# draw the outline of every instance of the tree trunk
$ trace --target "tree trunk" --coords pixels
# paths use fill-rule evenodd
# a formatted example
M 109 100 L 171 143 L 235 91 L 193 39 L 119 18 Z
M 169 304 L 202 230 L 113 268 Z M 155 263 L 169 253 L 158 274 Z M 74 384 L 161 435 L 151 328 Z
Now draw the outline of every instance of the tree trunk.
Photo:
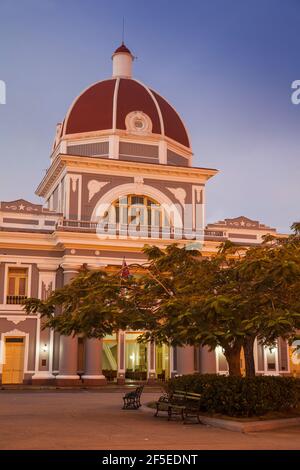
M 246 376 L 249 377 L 253 377 L 255 376 L 255 372 L 254 351 L 254 345 L 255 337 L 248 337 L 250 338 L 246 338 L 243 344 L 244 355 L 245 359 L 245 364 Z
M 233 346 L 235 347 L 229 349 L 224 352 L 226 359 L 228 363 L 229 371 L 229 375 L 232 376 L 241 376 L 240 357 L 241 359 L 241 346 Z

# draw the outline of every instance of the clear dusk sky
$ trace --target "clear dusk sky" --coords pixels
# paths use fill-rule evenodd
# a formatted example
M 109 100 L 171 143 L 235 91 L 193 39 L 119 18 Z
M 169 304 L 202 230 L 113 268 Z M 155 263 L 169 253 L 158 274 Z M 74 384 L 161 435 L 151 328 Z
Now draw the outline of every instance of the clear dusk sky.
M 72 101 L 82 90 L 94 82 L 111 76 L 111 54 L 121 41 L 123 15 L 126 23 L 125 42 L 138 58 L 134 65 L 134 76 L 154 88 L 173 104 L 185 122 L 191 135 L 194 154 L 194 165 L 220 169 L 220 173 L 209 182 L 207 188 L 207 221 L 211 222 L 228 217 L 244 215 L 277 228 L 281 231 L 287 231 L 292 222 L 300 219 L 300 106 L 291 104 L 291 83 L 300 77 L 300 0 L 294 0 L 20 0 L 0 0 L 0 79 L 7 83 L 7 105 L 0 105 L 0 200 L 13 200 L 21 197 L 33 201 L 39 201 L 34 192 L 47 167 L 56 124 L 62 120 Z

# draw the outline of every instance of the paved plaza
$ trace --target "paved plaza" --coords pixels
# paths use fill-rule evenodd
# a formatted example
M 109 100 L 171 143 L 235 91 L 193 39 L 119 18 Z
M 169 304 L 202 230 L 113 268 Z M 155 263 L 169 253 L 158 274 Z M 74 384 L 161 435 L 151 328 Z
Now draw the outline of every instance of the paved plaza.
M 76 391 L 0 391 L 0 415 L 1 419 L 0 436 L 0 449 L 140 449 L 274 449 L 300 449 L 300 427 L 296 427 L 267 432 L 243 434 L 196 424 L 184 425 L 177 421 L 169 422 L 164 418 L 154 418 L 151 410 L 126 411 L 121 409 L 123 392 L 119 391 L 80 390 Z M 154 400 L 159 396 L 159 392 L 143 393 L 143 403 Z

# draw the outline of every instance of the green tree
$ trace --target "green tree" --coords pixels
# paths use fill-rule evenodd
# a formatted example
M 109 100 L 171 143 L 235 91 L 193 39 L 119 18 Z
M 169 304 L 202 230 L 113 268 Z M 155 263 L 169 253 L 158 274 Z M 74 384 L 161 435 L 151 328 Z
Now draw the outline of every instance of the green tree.
M 267 346 L 274 346 L 277 338 L 281 337 L 290 341 L 296 334 L 297 330 L 300 326 L 300 307 L 298 296 L 300 285 L 300 247 L 299 238 L 293 235 L 287 238 L 266 237 L 262 244 L 246 250 L 244 256 L 236 261 L 236 282 L 239 291 L 239 295 L 236 300 L 239 305 L 240 312 L 243 318 L 243 325 L 245 333 L 243 344 L 247 375 L 251 376 L 255 374 L 253 347 L 255 339 Z
M 46 302 L 30 298 L 24 306 L 28 313 L 40 312 L 46 320 L 45 324 L 66 335 L 82 333 L 88 337 L 101 338 L 119 329 L 131 328 L 137 330 L 144 330 L 141 340 L 182 346 L 186 345 L 209 346 L 212 350 L 219 346 L 223 349 L 231 375 L 240 375 L 240 358 L 243 347 L 245 355 L 247 375 L 254 375 L 253 345 L 255 338 L 267 345 L 273 345 L 279 336 L 291 340 L 299 326 L 300 307 L 298 298 L 300 273 L 300 258 L 299 237 L 295 234 L 285 239 L 266 238 L 263 244 L 247 250 L 226 241 L 214 257 L 205 257 L 198 251 L 191 251 L 171 244 L 164 250 L 148 245 L 143 249 L 149 261 L 143 265 L 136 265 L 129 267 L 136 275 L 127 279 L 120 278 L 120 273 L 111 274 L 100 271 L 92 272 L 84 271 L 67 286 L 54 292 Z

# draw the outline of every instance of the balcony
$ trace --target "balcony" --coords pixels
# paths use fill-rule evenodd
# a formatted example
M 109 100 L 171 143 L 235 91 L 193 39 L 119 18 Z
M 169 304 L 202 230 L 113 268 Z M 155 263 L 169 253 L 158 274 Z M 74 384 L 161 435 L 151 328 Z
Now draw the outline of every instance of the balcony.
M 6 304 L 11 305 L 22 305 L 27 298 L 27 296 L 21 295 L 7 295 L 6 298 Z
M 223 241 L 225 236 L 223 231 L 215 231 L 199 229 L 197 230 L 189 228 L 166 226 L 166 227 L 146 225 L 125 224 L 115 223 L 108 223 L 100 224 L 96 222 L 77 220 L 68 220 L 64 219 L 59 221 L 56 228 L 59 231 L 85 232 L 96 233 L 101 238 L 125 238 L 138 239 L 136 238 L 151 239 L 182 240 L 194 240 L 198 241 L 209 240 L 218 240 Z

